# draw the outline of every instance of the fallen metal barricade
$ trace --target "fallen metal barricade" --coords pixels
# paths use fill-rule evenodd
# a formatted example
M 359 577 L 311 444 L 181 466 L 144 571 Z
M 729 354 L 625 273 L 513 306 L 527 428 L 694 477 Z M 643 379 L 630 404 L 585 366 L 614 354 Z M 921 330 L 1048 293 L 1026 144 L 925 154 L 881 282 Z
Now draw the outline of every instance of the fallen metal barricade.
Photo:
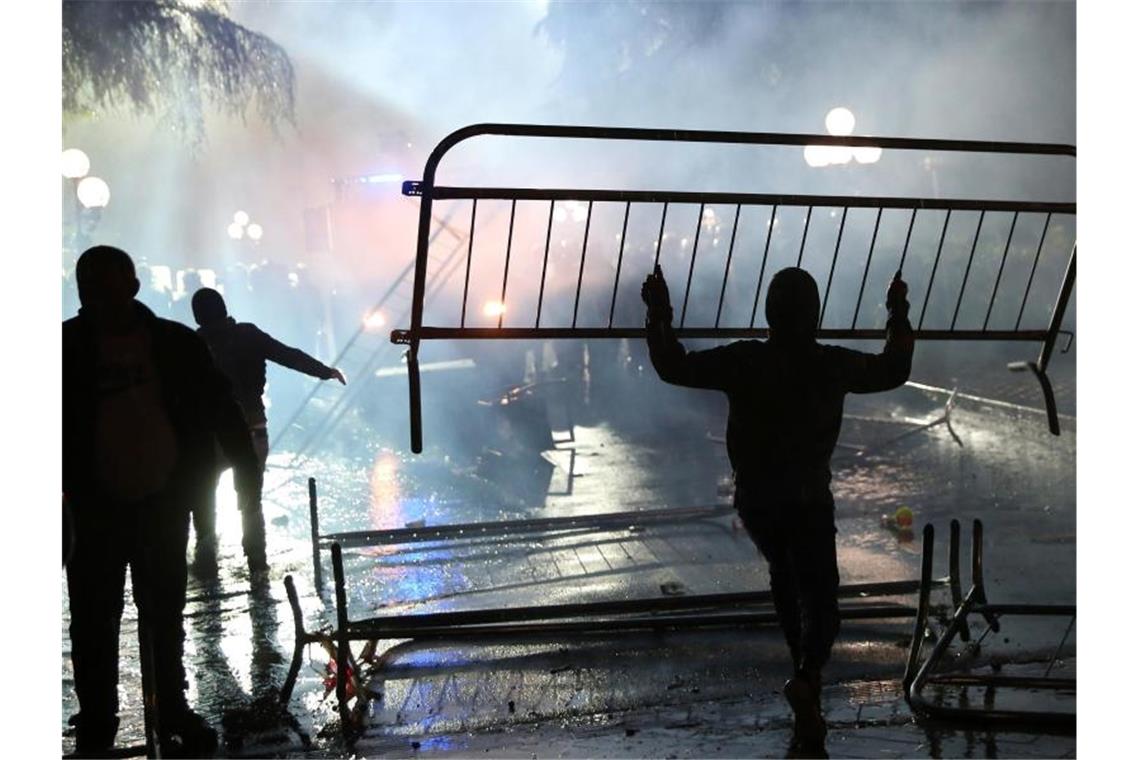
M 285 579 L 295 622 L 296 638 L 293 662 L 281 699 L 288 700 L 305 645 L 333 640 L 336 653 L 336 691 L 342 730 L 350 740 L 358 727 L 364 706 L 363 690 L 360 683 L 361 661 L 371 659 L 377 668 L 383 668 L 385 654 L 376 652 L 378 642 L 446 640 L 480 638 L 556 637 L 566 635 L 605 635 L 634 632 L 712 628 L 750 627 L 778 623 L 770 591 L 723 593 L 541 605 L 416 614 L 398 614 L 350 620 L 341 539 L 354 545 L 389 545 L 477 537 L 480 533 L 516 536 L 521 533 L 588 527 L 602 531 L 649 522 L 728 515 L 733 508 L 731 506 L 618 513 L 576 518 L 554 518 L 336 534 L 319 538 L 322 543 L 329 540 L 334 578 L 336 621 L 333 631 L 317 634 L 306 633 L 292 578 Z M 912 618 L 919 612 L 914 606 L 877 599 L 912 594 L 926 588 L 942 587 L 957 588 L 953 576 L 842 585 L 838 597 L 857 601 L 840 605 L 842 620 Z M 367 642 L 361 658 L 353 657 L 350 642 Z M 350 692 L 358 698 L 352 707 Z
M 822 266 L 817 278 L 825 282 L 818 335 L 822 340 L 876 339 L 884 334 L 878 311 L 860 315 L 884 210 L 910 210 L 906 239 L 893 262 L 903 274 L 918 213 L 940 225 L 937 248 L 912 252 L 912 257 L 933 259 L 916 325 L 915 338 L 931 340 L 1020 341 L 1042 344 L 1037 361 L 1010 363 L 1010 370 L 1030 370 L 1042 386 L 1051 432 L 1059 435 L 1060 425 L 1052 389 L 1046 372 L 1076 280 L 1076 234 L 1058 253 L 1068 257 L 1047 324 L 1023 325 L 1031 293 L 1040 298 L 1045 286 L 1034 287 L 1052 218 L 1076 215 L 1076 203 L 839 195 L 810 195 L 568 188 L 462 187 L 436 185 L 436 173 L 443 156 L 460 142 L 486 135 L 574 140 L 655 142 L 771 146 L 841 146 L 895 150 L 968 153 L 989 156 L 1077 156 L 1074 145 L 738 132 L 477 123 L 445 136 L 426 160 L 422 181 L 404 182 L 403 194 L 421 197 L 410 328 L 392 331 L 392 342 L 407 345 L 412 452 L 422 452 L 419 348 L 423 340 L 644 338 L 643 324 L 614 324 L 624 258 L 634 243 L 626 239 L 631 208 L 659 204 L 661 208 L 657 237 L 650 246 L 654 265 L 661 260 L 670 205 L 699 205 L 690 254 L 683 239 L 679 255 L 689 264 L 683 297 L 677 297 L 678 338 L 766 338 L 768 328 L 756 324 L 757 310 L 779 210 L 790 206 L 806 210 L 795 264 L 806 266 L 804 256 L 813 209 L 843 210 L 825 278 Z M 458 321 L 440 324 L 426 324 L 424 302 L 434 202 L 447 200 L 471 200 L 471 225 Z M 510 213 L 496 325 L 472 326 L 467 317 L 472 261 L 477 248 L 474 231 L 479 201 L 510 201 Z M 551 254 L 551 233 L 557 217 L 557 203 L 586 203 L 585 224 L 572 310 L 565 324 L 543 326 L 543 303 Z M 616 234 L 615 274 L 599 300 L 609 305 L 604 326 L 582 327 L 579 318 L 591 220 L 607 203 L 623 213 L 620 233 Z M 771 207 L 750 319 L 729 325 L 724 309 L 742 208 Z M 843 260 L 862 274 L 852 317 L 826 321 L 849 210 L 875 210 L 874 229 L 865 258 Z M 957 212 L 978 213 L 961 283 L 941 287 L 957 299 L 948 324 L 931 327 L 926 324 L 930 295 L 937 283 L 950 279 L 952 253 L 942 257 L 952 215 Z M 693 290 L 693 275 L 706 214 L 715 203 L 736 207 L 723 275 L 710 284 L 708 298 Z M 537 302 L 532 326 L 503 326 L 511 259 L 542 251 L 541 275 L 535 284 Z M 1019 217 L 1045 216 L 1024 287 L 1007 283 L 1001 301 L 1010 318 L 1000 328 L 990 326 Z M 982 274 L 970 279 L 986 214 L 1011 217 L 1000 259 L 992 284 Z M 516 211 L 520 204 L 546 203 L 545 243 L 516 240 Z M 988 301 L 980 329 L 961 326 L 962 299 L 972 281 L 971 292 Z M 701 326 L 685 325 L 690 303 L 717 303 L 715 322 Z M 917 306 L 919 281 L 910 290 Z
M 958 577 L 959 524 L 955 519 L 951 524 L 950 582 L 955 609 L 952 618 L 938 637 L 927 659 L 920 664 L 922 645 L 928 628 L 931 590 L 938 583 L 932 576 L 933 525 L 924 527 L 921 583 L 912 644 L 903 681 L 905 699 L 919 717 L 958 722 L 1011 726 L 1030 725 L 1068 731 L 1076 729 L 1076 713 L 946 706 L 926 698 L 923 691 L 930 686 L 1005 688 L 1076 692 L 1076 679 L 1047 676 L 1076 622 L 1076 606 L 1072 604 L 993 604 L 988 601 L 984 585 L 982 540 L 983 526 L 981 520 L 974 520 L 971 551 L 972 586 L 963 598 Z M 1040 677 L 937 673 L 938 667 L 956 635 L 963 641 L 969 641 L 968 617 L 972 614 L 982 615 L 988 625 L 987 631 L 999 632 L 1001 616 L 1060 616 L 1073 618 L 1044 676 Z

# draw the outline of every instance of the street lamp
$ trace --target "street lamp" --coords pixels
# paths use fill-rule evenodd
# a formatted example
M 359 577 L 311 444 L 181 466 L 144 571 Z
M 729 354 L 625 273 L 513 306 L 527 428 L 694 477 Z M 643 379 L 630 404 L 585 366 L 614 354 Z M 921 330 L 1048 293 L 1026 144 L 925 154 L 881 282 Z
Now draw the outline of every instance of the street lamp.
M 804 147 L 803 155 L 805 161 L 810 167 L 817 168 L 832 165 L 845 165 L 853 161 L 862 164 L 873 164 L 881 158 L 882 149 L 876 146 L 854 147 L 838 145 L 809 145 Z M 835 136 L 848 136 L 854 133 L 855 117 L 851 110 L 845 107 L 838 106 L 829 110 L 825 118 L 825 125 L 829 134 Z
M 87 209 L 101 209 L 108 205 L 110 197 L 109 185 L 99 177 L 91 176 L 86 176 L 77 184 L 76 193 L 80 203 Z
M 87 155 L 80 149 L 73 148 L 64 150 L 61 155 L 62 173 L 64 177 L 68 179 L 77 180 L 87 175 L 90 168 L 90 161 Z

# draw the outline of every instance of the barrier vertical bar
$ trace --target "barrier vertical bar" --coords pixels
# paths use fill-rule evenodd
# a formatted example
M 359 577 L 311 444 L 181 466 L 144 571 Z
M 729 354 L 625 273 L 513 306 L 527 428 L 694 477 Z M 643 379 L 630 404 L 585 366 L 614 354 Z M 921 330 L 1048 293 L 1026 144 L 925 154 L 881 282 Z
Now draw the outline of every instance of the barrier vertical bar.
M 323 591 L 323 581 L 319 550 L 319 524 L 316 479 L 310 476 L 308 483 L 311 543 L 314 574 L 314 583 L 320 595 Z
M 461 313 L 460 327 L 464 327 L 468 295 L 475 227 L 477 203 L 478 199 L 472 199 L 472 209 L 465 274 Z
M 925 634 L 932 580 L 932 570 L 934 531 L 933 524 L 924 525 L 919 596 L 911 645 L 903 678 L 903 685 L 904 693 L 909 693 L 909 687 L 915 677 L 922 645 Z
M 759 274 L 752 312 L 749 325 L 750 328 L 754 326 L 755 318 L 759 300 L 771 239 L 776 220 L 776 214 L 778 205 L 773 205 L 768 224 L 768 228 L 761 266 Z
M 1074 244 L 1066 271 L 1066 274 L 1053 309 L 1047 336 L 1044 342 L 1036 365 L 1042 373 L 1046 371 L 1073 287 L 1075 283 L 1076 267 L 1076 245 Z
M 546 235 L 542 269 L 540 281 L 540 289 L 538 299 L 535 326 L 536 329 L 540 327 L 541 311 L 544 294 L 545 279 L 547 270 L 553 216 L 555 201 L 551 199 L 548 220 L 548 225 Z
M 284 581 L 288 600 L 294 620 L 294 648 L 288 672 L 278 695 L 278 700 L 282 709 L 287 709 L 291 696 L 302 662 L 303 649 L 306 639 L 306 633 L 303 626 L 303 617 L 293 577 L 291 574 L 285 576 Z
M 684 325 L 691 285 L 692 278 L 695 266 L 695 258 L 697 254 L 700 234 L 702 229 L 705 204 L 702 203 L 699 210 L 692 253 L 690 259 L 690 263 L 683 302 L 681 317 L 679 326 L 683 327 Z
M 619 253 L 617 263 L 613 290 L 607 327 L 613 328 L 613 317 L 616 304 L 616 297 L 618 290 L 624 250 L 624 245 L 630 209 L 630 202 L 626 202 L 622 228 L 619 245 Z
M 1042 230 L 1041 235 L 1025 290 L 1015 326 L 1015 330 L 1019 329 L 1022 318 L 1035 273 L 1051 219 L 1052 213 L 1047 214 Z
M 861 304 L 861 300 L 865 289 L 865 284 L 869 273 L 869 269 L 880 224 L 883 209 L 880 207 L 877 211 L 876 219 L 867 259 L 861 282 L 857 301 L 851 325 L 851 329 L 855 328 Z
M 736 208 L 730 242 L 720 294 L 718 302 L 718 307 L 714 327 L 719 328 L 720 319 L 729 275 L 732 257 L 741 209 L 741 204 L 737 203 Z
M 820 313 L 819 327 L 822 328 L 823 323 L 834 273 L 841 244 L 842 236 L 845 226 L 845 222 L 848 211 L 848 207 L 844 207 L 839 228 L 831 265 L 825 290 L 825 294 Z
M 333 542 L 331 549 L 334 576 L 337 625 L 336 630 L 336 691 L 342 734 L 347 738 L 351 732 L 351 719 L 347 699 L 349 646 L 347 637 L 348 619 L 344 572 L 341 548 L 338 542 Z
M 1006 243 L 1004 248 L 995 283 L 991 296 L 983 325 L 983 330 L 987 329 L 993 306 L 1007 259 L 1009 249 L 1018 218 L 1019 212 L 1014 213 Z
M 960 573 L 960 539 L 961 529 L 959 521 L 955 518 L 950 521 L 950 540 L 948 570 L 952 605 L 955 610 L 961 605 L 963 598 Z M 968 626 L 963 626 L 960 636 L 962 641 L 968 641 L 970 637 Z
M 579 305 L 580 297 L 586 254 L 592 214 L 593 201 L 591 200 L 588 204 L 586 223 L 583 241 L 582 251 L 576 289 L 572 321 L 572 327 L 576 327 L 576 322 Z
M 663 240 L 664 230 L 669 202 L 665 201 L 663 205 L 662 215 L 658 237 L 656 241 L 656 246 L 654 262 L 655 269 L 659 263 L 660 251 Z
M 961 303 L 975 256 L 977 243 L 980 235 L 980 230 L 985 217 L 986 211 L 982 210 L 980 213 L 965 272 L 957 301 L 951 323 L 950 330 L 954 329 L 959 312 Z
M 926 291 L 918 325 L 918 329 L 921 329 L 925 315 L 936 272 L 938 267 L 950 218 L 951 211 L 947 210 L 942 231 L 940 237 L 939 244 Z
M 806 242 L 806 238 L 810 224 L 813 208 L 813 206 L 808 206 L 802 237 L 796 264 L 797 268 L 801 266 L 804 251 Z
M 508 237 L 501 294 L 499 301 L 498 327 L 501 328 L 506 308 L 505 295 L 507 287 L 511 249 L 513 237 L 513 227 L 517 200 L 512 199 L 508 233 Z
M 918 209 L 917 207 L 912 210 L 912 214 L 909 222 L 905 240 L 898 268 L 898 271 L 902 271 L 904 267 L 913 228 Z

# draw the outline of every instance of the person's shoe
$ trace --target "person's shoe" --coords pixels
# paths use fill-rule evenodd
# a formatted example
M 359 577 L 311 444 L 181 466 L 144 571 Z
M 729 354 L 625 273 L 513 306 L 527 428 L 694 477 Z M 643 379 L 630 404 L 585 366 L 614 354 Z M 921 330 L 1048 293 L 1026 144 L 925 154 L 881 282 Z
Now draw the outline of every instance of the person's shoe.
M 211 758 L 217 749 L 218 741 L 217 733 L 204 718 L 191 710 L 187 709 L 161 725 L 163 735 L 160 739 L 160 748 L 164 757 L 181 758 Z
M 820 710 L 819 691 L 806 676 L 798 674 L 784 684 L 784 696 L 794 714 L 794 723 L 792 747 L 796 757 L 826 757 L 825 744 L 827 729 Z
M 82 757 L 104 754 L 113 747 L 115 738 L 119 724 L 119 719 L 115 717 L 96 720 L 85 719 L 81 713 L 70 717 L 69 724 L 75 726 L 75 755 Z

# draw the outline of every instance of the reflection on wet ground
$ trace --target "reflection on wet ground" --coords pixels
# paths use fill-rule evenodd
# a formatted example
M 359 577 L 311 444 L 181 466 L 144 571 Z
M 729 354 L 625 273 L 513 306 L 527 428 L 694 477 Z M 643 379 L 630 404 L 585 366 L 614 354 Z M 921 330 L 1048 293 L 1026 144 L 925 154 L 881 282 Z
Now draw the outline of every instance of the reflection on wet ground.
M 403 451 L 403 441 L 361 443 L 358 459 L 329 456 L 308 461 L 301 472 L 270 466 L 264 501 L 273 569 L 267 584 L 252 584 L 242 562 L 238 514 L 227 478 L 219 488 L 220 571 L 215 579 L 191 577 L 186 614 L 189 699 L 225 736 L 228 755 L 350 756 L 339 740 L 334 697 L 327 695 L 327 653 L 310 646 L 285 717 L 272 708 L 272 696 L 285 679 L 294 631 L 281 578 L 295 576 L 307 631 L 329 628 L 334 617 L 329 594 L 318 596 L 311 565 L 306 477 L 317 477 L 322 532 L 615 512 L 728 503 L 721 413 L 712 407 L 648 425 L 637 410 L 578 415 L 573 435 L 545 453 L 436 451 L 415 457 Z M 790 735 L 790 721 L 779 691 L 787 668 L 781 635 L 771 627 L 747 631 L 705 631 L 504 641 L 382 642 L 385 667 L 367 682 L 371 701 L 358 752 L 365 755 L 622 756 L 764 756 L 782 753 Z M 845 583 L 918 577 L 919 540 L 884 528 L 879 518 L 905 505 L 914 511 L 916 527 L 932 521 L 944 539 L 950 517 L 985 519 L 987 586 L 992 602 L 1075 602 L 1075 421 L 1066 419 L 1064 436 L 1053 438 L 1036 412 L 960 398 L 950 415 L 961 446 L 942 424 L 899 436 L 942 415 L 946 395 L 909 387 L 871 400 L 852 398 L 834 466 L 841 574 Z M 421 612 L 765 589 L 768 581 L 755 549 L 731 515 L 640 528 L 631 514 L 630 525 L 615 529 L 349 549 L 345 551 L 352 618 Z M 912 622 L 902 620 L 845 623 L 828 671 L 824 699 L 832 757 L 1061 756 L 1075 752 L 1074 738 L 925 728 L 915 723 L 898 689 Z M 1056 654 L 1053 673 L 1075 674 L 1075 630 L 1060 653 L 1055 650 L 1068 621 L 1013 620 L 985 640 L 984 655 L 1000 655 L 1002 666 L 1038 674 Z M 120 744 L 142 742 L 134 606 L 128 605 L 122 632 Z M 64 597 L 63 723 L 74 710 Z M 955 657 L 955 667 L 974 667 L 989 660 Z M 944 572 L 944 551 L 938 551 L 935 572 Z M 291 460 L 283 454 L 271 457 L 271 465 Z

